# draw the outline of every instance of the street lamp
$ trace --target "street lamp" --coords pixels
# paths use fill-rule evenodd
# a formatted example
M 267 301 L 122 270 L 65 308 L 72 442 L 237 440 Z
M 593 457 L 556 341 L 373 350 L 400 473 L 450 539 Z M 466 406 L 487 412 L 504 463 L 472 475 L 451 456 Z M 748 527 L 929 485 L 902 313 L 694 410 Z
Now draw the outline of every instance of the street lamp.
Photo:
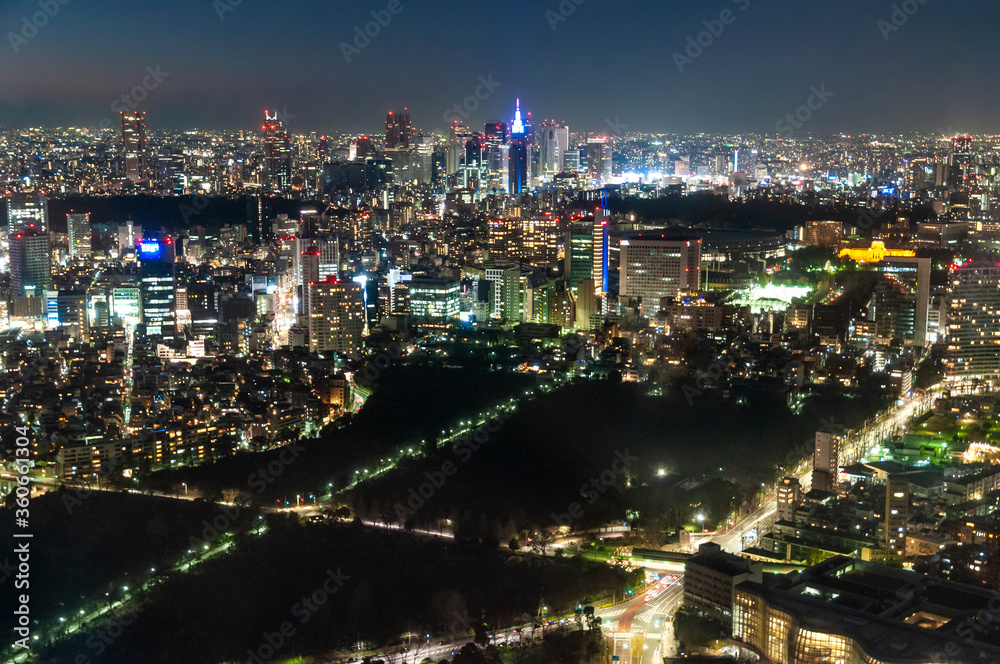
M 188 487 L 186 483 L 182 483 L 182 485 L 184 489 L 185 496 L 189 495 L 188 494 Z

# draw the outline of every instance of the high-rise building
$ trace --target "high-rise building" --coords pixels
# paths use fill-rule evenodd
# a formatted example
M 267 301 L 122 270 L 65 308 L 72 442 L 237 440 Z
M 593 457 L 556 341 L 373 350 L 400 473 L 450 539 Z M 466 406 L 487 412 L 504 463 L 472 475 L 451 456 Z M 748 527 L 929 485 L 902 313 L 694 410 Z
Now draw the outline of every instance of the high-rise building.
M 490 284 L 492 300 L 490 309 L 491 317 L 510 322 L 520 322 L 520 282 L 521 270 L 517 265 L 505 264 L 486 268 L 486 279 Z
M 551 178 L 564 170 L 564 157 L 569 149 L 569 128 L 548 120 L 539 127 L 540 167 L 541 175 L 546 178 Z
M 9 249 L 11 280 L 11 290 L 13 297 L 44 297 L 51 283 L 50 237 L 48 233 L 21 230 L 9 237 Z
M 143 235 L 142 226 L 134 224 L 132 220 L 127 220 L 125 223 L 118 226 L 118 245 L 120 251 L 136 248 Z
M 69 248 L 69 253 L 71 257 L 87 257 L 91 255 L 92 227 L 90 220 L 90 213 L 71 213 L 67 215 L 67 224 Z
M 905 556 L 906 532 L 910 500 L 910 483 L 908 477 L 904 475 L 889 475 L 886 481 L 886 499 L 884 523 L 884 546 L 886 554 L 901 557 Z
M 804 225 L 802 240 L 804 244 L 811 246 L 818 246 L 832 248 L 837 248 L 844 234 L 843 223 L 838 221 L 809 221 Z
M 183 153 L 173 146 L 164 146 L 157 152 L 156 173 L 156 178 L 160 191 L 170 194 L 183 194 L 186 187 L 185 164 Z
M 947 334 L 947 349 L 945 364 L 949 379 L 959 379 L 981 377 L 996 378 L 1000 371 L 1000 267 L 979 267 L 968 265 L 964 267 L 953 266 L 949 273 L 949 303 Z
M 521 113 L 518 98 L 515 116 L 511 129 L 511 135 L 508 159 L 508 189 L 510 194 L 520 194 L 528 191 L 530 167 L 529 156 L 529 143 Z
M 498 177 L 507 167 L 503 160 L 503 146 L 508 145 L 508 129 L 506 123 L 498 121 L 492 121 L 485 124 L 484 129 L 484 137 L 486 157 L 486 167 L 491 177 Z
M 588 139 L 587 148 L 589 178 L 595 182 L 598 187 L 610 183 L 612 176 L 612 144 L 610 139 L 602 137 Z
M 458 318 L 460 313 L 460 283 L 456 280 L 448 278 L 420 277 L 415 277 L 409 282 L 410 313 L 416 319 L 422 322 L 444 323 Z
M 360 358 L 365 322 L 365 315 L 361 285 L 354 282 L 343 282 L 332 276 L 322 281 L 311 283 L 309 287 L 309 347 L 312 352 L 337 352 L 355 359 Z
M 385 147 L 392 149 L 400 148 L 409 149 L 412 136 L 412 128 L 409 110 L 404 108 L 403 111 L 397 114 L 390 111 L 387 115 L 386 120 L 386 126 Z
M 697 237 L 687 237 L 666 239 L 660 233 L 634 233 L 630 238 L 621 240 L 620 275 L 620 296 L 640 299 L 644 310 L 650 315 L 659 309 L 661 299 L 697 291 L 700 283 L 700 271 L 702 239 Z
M 8 234 L 12 235 L 19 230 L 44 233 L 48 232 L 48 204 L 44 195 L 33 193 L 13 193 L 7 196 L 7 224 Z
M 839 461 L 841 442 L 841 435 L 827 432 L 817 432 L 815 436 L 814 463 L 811 486 L 813 490 L 819 490 L 833 492 L 839 480 Z
M 122 111 L 122 140 L 124 161 L 125 177 L 132 182 L 139 182 L 148 179 L 147 158 L 147 143 L 145 117 L 145 111 Z
M 777 485 L 777 520 L 793 522 L 795 519 L 795 513 L 801 500 L 801 487 L 798 479 L 791 477 L 784 477 Z
M 142 309 L 142 320 L 147 335 L 160 337 L 166 340 L 173 339 L 175 331 L 175 315 L 174 260 L 175 254 L 173 238 L 169 237 L 142 238 L 139 248 L 141 305 Z
M 594 250 L 594 228 L 592 223 L 574 221 L 569 224 L 564 242 L 564 274 L 570 288 L 574 288 L 582 281 L 593 278 Z
M 265 109 L 265 121 L 262 126 L 263 138 L 263 168 L 262 187 L 267 190 L 281 192 L 287 191 L 291 187 L 292 169 L 291 139 L 281 121 L 277 111 L 272 115 Z
M 458 172 L 464 159 L 465 155 L 466 144 L 475 136 L 475 132 L 457 121 L 450 127 L 449 142 L 449 148 L 447 154 L 447 160 L 446 167 L 448 176 Z
M 85 290 L 64 290 L 58 292 L 57 301 L 58 318 L 60 326 L 66 328 L 70 337 L 79 343 L 87 341 L 89 329 L 89 323 L 87 315 L 87 299 Z

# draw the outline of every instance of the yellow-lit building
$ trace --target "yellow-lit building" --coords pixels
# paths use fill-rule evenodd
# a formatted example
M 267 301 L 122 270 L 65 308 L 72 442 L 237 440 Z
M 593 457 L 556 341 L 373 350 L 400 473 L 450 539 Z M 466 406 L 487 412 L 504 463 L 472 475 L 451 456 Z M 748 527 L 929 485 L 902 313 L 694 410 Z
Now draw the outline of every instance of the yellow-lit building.
M 848 257 L 852 260 L 859 263 L 873 263 L 880 262 L 887 257 L 916 257 L 915 252 L 908 250 L 903 250 L 887 249 L 882 241 L 874 240 L 869 248 L 850 248 L 844 249 L 839 253 L 840 258 Z

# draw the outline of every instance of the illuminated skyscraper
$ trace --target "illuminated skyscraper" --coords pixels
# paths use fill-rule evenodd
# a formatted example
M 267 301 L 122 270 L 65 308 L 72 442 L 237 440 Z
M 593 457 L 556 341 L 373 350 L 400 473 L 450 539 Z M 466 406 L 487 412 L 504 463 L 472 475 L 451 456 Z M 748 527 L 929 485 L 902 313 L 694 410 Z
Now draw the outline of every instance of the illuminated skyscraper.
M 491 176 L 498 176 L 504 167 L 502 160 L 502 146 L 506 145 L 508 140 L 507 129 L 507 125 L 502 122 L 490 122 L 485 124 L 484 131 L 487 168 Z
M 569 147 L 569 128 L 550 121 L 542 124 L 539 129 L 540 141 L 540 169 L 543 177 L 550 178 L 564 170 L 564 157 Z
M 7 196 L 7 226 L 9 235 L 20 230 L 35 232 L 48 232 L 48 203 L 43 195 L 32 193 L 12 193 Z
M 133 182 L 139 182 L 147 179 L 148 175 L 147 162 L 147 144 L 145 120 L 145 111 L 124 111 L 121 113 L 122 119 L 122 134 L 125 175 L 127 179 Z
M 588 169 L 590 178 L 596 182 L 597 186 L 602 186 L 610 182 L 612 175 L 612 146 L 610 140 L 606 138 L 601 137 L 588 140 L 587 147 Z
M 470 128 L 463 125 L 457 121 L 450 127 L 449 144 L 446 167 L 448 175 L 456 174 L 459 170 L 465 153 L 465 147 L 468 141 L 474 137 L 475 133 Z
M 404 108 L 402 112 L 396 114 L 390 111 L 387 115 L 386 120 L 386 133 L 385 144 L 386 148 L 395 149 L 402 148 L 407 150 L 410 146 L 412 135 L 412 129 L 410 115 L 408 109 Z
M 9 237 L 9 247 L 11 282 L 11 289 L 13 297 L 43 297 L 51 282 L 50 242 L 48 233 L 21 230 Z
M 949 379 L 981 377 L 996 378 L 1000 373 L 1000 267 L 953 266 L 949 274 L 949 306 L 945 365 Z
M 525 125 L 522 119 L 518 98 L 515 118 L 511 127 L 511 136 L 508 163 L 509 193 L 514 194 L 520 194 L 528 191 L 529 173 L 529 148 L 528 139 L 525 132 Z
M 325 280 L 309 284 L 309 344 L 311 352 L 325 352 L 334 351 L 355 359 L 360 356 L 362 340 L 365 324 L 365 315 L 361 285 L 353 282 L 341 282 L 334 277 L 330 277 Z
M 142 314 L 142 321 L 146 327 L 146 334 L 150 336 L 159 336 L 165 339 L 172 339 L 175 331 L 174 318 L 175 293 L 174 288 L 174 246 L 173 239 L 169 237 L 161 238 L 143 238 L 139 246 L 139 255 L 141 279 L 140 286 Z
M 69 248 L 70 257 L 86 257 L 91 255 L 92 228 L 89 213 L 71 213 L 67 215 L 67 224 Z
M 841 442 L 841 435 L 827 432 L 817 432 L 815 436 L 814 459 L 811 488 L 832 493 L 839 480 L 839 466 Z
M 262 185 L 265 190 L 283 192 L 288 190 L 291 186 L 292 155 L 290 138 L 279 117 L 277 110 L 272 117 L 265 109 L 265 122 L 262 126 L 263 136 L 263 172 Z
M 699 290 L 702 239 L 694 237 L 665 239 L 660 233 L 638 234 L 621 241 L 620 274 L 620 295 L 640 299 L 648 316 L 659 310 L 661 299 Z

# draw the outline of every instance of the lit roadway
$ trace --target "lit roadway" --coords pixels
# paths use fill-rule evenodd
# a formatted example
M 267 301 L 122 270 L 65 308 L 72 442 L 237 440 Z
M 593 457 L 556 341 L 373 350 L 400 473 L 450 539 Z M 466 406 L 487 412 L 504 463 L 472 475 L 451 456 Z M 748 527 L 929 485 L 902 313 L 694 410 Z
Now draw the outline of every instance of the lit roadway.
M 672 616 L 683 600 L 683 574 L 677 581 L 654 597 L 648 592 L 628 602 L 597 610 L 596 614 L 603 619 L 605 635 L 619 658 L 619 664 L 652 664 L 664 657 L 675 656 Z M 913 418 L 930 408 L 933 398 L 945 388 L 939 387 L 918 398 L 906 400 L 889 411 L 866 424 L 857 432 L 846 432 L 840 462 L 851 463 L 868 455 L 889 435 L 901 429 Z M 768 492 L 763 503 L 729 529 L 718 532 L 692 535 L 692 548 L 704 542 L 716 542 L 726 551 L 737 553 L 744 548 L 744 542 L 753 540 L 773 522 L 776 512 L 776 493 L 773 486 Z M 795 475 L 800 479 L 804 491 L 808 491 L 811 481 L 812 455 Z M 640 631 L 645 634 L 640 652 L 638 641 L 626 637 L 630 633 L 640 636 Z

